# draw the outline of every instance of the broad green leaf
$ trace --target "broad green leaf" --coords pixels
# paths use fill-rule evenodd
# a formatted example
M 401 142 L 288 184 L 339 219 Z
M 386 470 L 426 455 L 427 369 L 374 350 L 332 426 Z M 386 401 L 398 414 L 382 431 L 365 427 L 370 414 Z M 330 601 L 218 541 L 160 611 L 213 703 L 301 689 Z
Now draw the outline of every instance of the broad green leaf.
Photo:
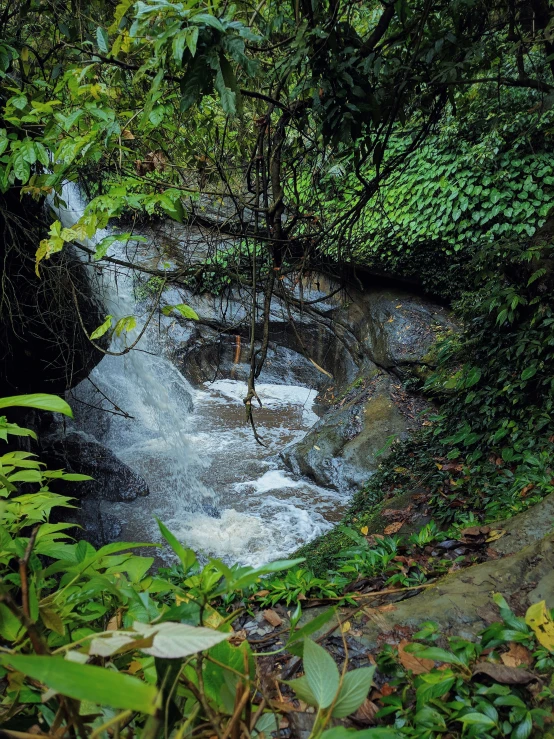
M 467 662 L 452 653 L 446 650 L 436 647 L 422 647 L 422 645 L 415 643 L 413 643 L 406 646 L 405 651 L 416 654 L 418 658 L 430 659 L 431 660 L 465 667 Z
M 242 568 L 237 575 L 237 579 L 232 580 L 228 585 L 234 589 L 239 590 L 254 584 L 260 576 L 289 569 L 305 561 L 303 557 L 291 560 L 278 560 L 274 561 L 255 569 L 249 568 Z
M 149 685 L 130 675 L 120 673 L 113 670 L 85 664 L 81 664 L 50 656 L 30 656 L 1 654 L 0 663 L 5 666 L 10 665 L 18 671 L 67 697 L 120 709 L 135 711 L 152 715 L 156 712 L 157 690 L 155 686 Z
M 192 566 L 196 563 L 197 559 L 195 553 L 191 549 L 187 549 L 180 544 L 176 538 L 158 518 L 156 518 L 161 533 L 163 537 L 180 560 L 185 574 L 189 571 Z
M 182 61 L 185 46 L 187 42 L 188 31 L 183 31 L 174 36 L 172 43 L 172 51 L 174 60 L 180 65 Z M 198 32 L 198 28 L 194 30 Z
M 15 154 L 13 160 L 13 169 L 16 177 L 24 184 L 27 182 L 30 176 L 30 166 L 24 156 L 22 151 L 18 150 Z
M 105 29 L 99 26 L 97 28 L 96 35 L 98 47 L 103 54 L 107 54 L 109 50 L 109 39 L 108 34 Z
M 521 374 L 521 379 L 524 381 L 531 379 L 536 373 L 538 369 L 534 366 L 533 366 L 525 368 Z
M 166 306 L 162 309 L 162 313 L 168 317 L 172 312 L 174 310 L 178 311 L 184 318 L 194 320 L 199 320 L 198 314 L 189 306 L 185 304 L 178 304 L 174 305 L 170 305 Z
M 330 608 L 309 621 L 305 624 L 297 631 L 290 634 L 287 644 L 287 649 L 292 653 L 300 656 L 303 650 L 304 642 L 305 638 L 316 632 L 332 619 L 336 613 L 336 608 Z
M 172 622 L 165 622 L 158 624 L 145 624 L 136 621 L 133 625 L 133 630 L 145 637 L 154 636 L 152 647 L 141 649 L 145 653 L 156 657 L 170 659 L 182 658 L 207 649 L 229 638 L 230 634 L 199 626 L 195 627 L 190 625 Z
M 31 165 L 35 163 L 37 158 L 36 153 L 35 147 L 33 141 L 27 136 L 21 143 L 19 151 L 26 162 L 27 162 Z
M 342 725 L 334 728 L 328 729 L 321 734 L 321 739 L 350 739 L 356 733 L 356 739 L 401 739 L 404 735 L 394 729 L 381 727 L 362 730 L 348 729 Z
M 101 337 L 111 328 L 113 320 L 113 316 L 108 315 L 105 320 L 103 324 L 102 324 L 96 329 L 92 332 L 89 338 L 93 340 Z
M 124 331 L 128 333 L 133 330 L 136 326 L 136 318 L 132 315 L 128 315 L 130 316 L 125 316 L 118 320 L 114 328 L 114 333 L 119 337 Z
M 212 27 L 224 33 L 225 29 L 220 20 L 219 20 L 213 16 L 206 13 L 199 13 L 194 16 L 190 19 L 192 23 L 199 25 L 207 25 Z
M 191 29 L 190 28 L 187 34 L 186 39 L 187 46 L 192 56 L 194 57 L 196 53 L 198 37 L 199 35 L 199 31 L 198 27 L 195 27 Z
M 524 718 L 513 730 L 510 739 L 528 739 L 532 735 L 533 723 L 531 712 L 527 712 Z
M 297 697 L 309 705 L 314 707 L 318 707 L 318 702 L 309 684 L 306 675 L 290 681 L 285 681 L 294 691 Z
M 263 733 L 266 737 L 270 737 L 275 732 L 278 736 L 279 728 L 279 720 L 277 715 L 272 712 L 268 712 L 261 715 L 257 721 L 252 736 Z
M 368 694 L 372 683 L 375 667 L 369 667 L 365 668 L 360 668 L 346 673 L 344 677 L 337 701 L 332 712 L 332 717 L 342 718 L 347 716 L 356 711 L 364 701 Z
M 310 688 L 320 708 L 326 708 L 330 706 L 334 699 L 339 688 L 340 676 L 335 662 L 328 652 L 322 647 L 309 639 L 306 639 L 304 644 L 303 661 L 305 674 Z
M 495 726 L 495 722 L 490 718 L 483 713 L 475 712 L 471 712 L 459 718 L 458 720 L 465 724 L 470 725 L 479 725 L 485 728 L 491 728 Z
M 16 482 L 35 483 L 40 483 L 42 479 L 41 471 L 33 470 L 26 470 L 17 472 L 8 476 L 9 481 L 12 483 Z
M 73 413 L 66 401 L 55 395 L 43 394 L 31 394 L 16 396 L 5 397 L 0 399 L 0 409 L 17 406 L 18 407 L 25 407 L 38 409 L 63 414 L 72 417 Z

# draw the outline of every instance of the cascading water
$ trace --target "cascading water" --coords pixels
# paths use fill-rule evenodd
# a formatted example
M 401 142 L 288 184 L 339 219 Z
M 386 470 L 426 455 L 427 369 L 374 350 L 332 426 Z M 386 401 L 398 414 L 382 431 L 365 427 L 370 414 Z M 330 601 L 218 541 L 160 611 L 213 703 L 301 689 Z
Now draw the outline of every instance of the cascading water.
M 157 538 L 156 516 L 162 519 L 185 544 L 210 555 L 255 564 L 288 554 L 300 545 L 328 529 L 344 501 L 343 497 L 285 473 L 274 455 L 286 442 L 300 438 L 317 419 L 312 407 L 316 391 L 298 386 L 269 384 L 257 386 L 265 407 L 257 416 L 259 429 L 270 446 L 270 453 L 255 443 L 250 427 L 244 423 L 244 383 L 224 379 L 195 390 L 165 356 L 158 324 L 154 319 L 147 328 L 134 350 L 121 356 L 105 356 L 87 379 L 74 390 L 77 429 L 109 447 L 120 459 L 145 478 L 150 488 L 150 497 L 125 504 L 103 503 L 123 523 L 123 538 L 138 540 Z M 124 316 L 137 315 L 137 328 L 112 342 L 111 351 L 117 352 L 135 340 L 150 310 L 135 298 L 133 270 L 123 267 L 103 266 L 99 289 L 107 312 L 115 321 Z M 63 195 L 66 206 L 57 208 L 59 218 L 66 227 L 76 223 L 86 207 L 76 186 L 67 183 Z M 143 259 L 150 264 L 155 256 L 148 245 L 135 246 L 134 261 Z M 125 262 L 129 246 L 116 241 L 111 254 Z M 87 246 L 93 248 L 108 232 L 101 232 Z M 108 413 L 91 409 L 100 406 L 112 411 Z

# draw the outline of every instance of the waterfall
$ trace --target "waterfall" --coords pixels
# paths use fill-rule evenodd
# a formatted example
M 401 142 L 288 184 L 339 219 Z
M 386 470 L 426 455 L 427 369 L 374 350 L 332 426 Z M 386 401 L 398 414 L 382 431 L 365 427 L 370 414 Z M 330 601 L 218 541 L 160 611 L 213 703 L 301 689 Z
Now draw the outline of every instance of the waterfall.
M 177 504 L 192 510 L 214 494 L 199 482 L 198 468 L 202 464 L 190 448 L 188 424 L 193 405 L 194 390 L 169 360 L 164 357 L 155 319 L 147 328 L 136 347 L 128 353 L 118 356 L 106 355 L 92 372 L 89 381 L 85 380 L 76 390 L 76 417 L 81 429 L 89 433 L 111 449 L 118 457 L 146 479 L 153 493 L 171 491 L 179 500 Z M 112 339 L 111 350 L 118 353 L 135 341 L 149 315 L 150 308 L 139 303 L 135 296 L 135 281 L 132 269 L 104 262 L 98 279 L 101 298 L 106 314 L 112 315 L 114 324 L 121 318 L 132 315 L 137 316 L 137 326 L 130 331 Z M 64 227 L 71 227 L 83 214 L 86 204 L 77 186 L 66 182 L 63 191 L 64 205 L 57 207 L 57 214 Z M 109 255 L 128 262 L 128 243 L 115 241 Z M 111 232 L 104 229 L 97 232 L 93 238 L 82 243 L 91 250 Z M 90 407 L 100 404 L 106 409 L 107 413 L 92 413 Z M 140 246 L 133 245 L 135 261 L 141 261 Z M 120 408 L 115 414 L 109 412 Z
M 326 490 L 284 471 L 275 453 L 291 439 L 300 439 L 317 418 L 311 409 L 317 391 L 296 385 L 268 384 L 257 386 L 265 406 L 258 416 L 258 427 L 272 448 L 269 453 L 256 445 L 249 427 L 244 421 L 245 384 L 229 378 L 194 389 L 166 356 L 157 320 L 152 320 L 135 348 L 122 356 L 105 356 L 87 379 L 71 392 L 77 431 L 95 438 L 147 481 L 151 496 L 128 503 L 103 502 L 103 507 L 123 523 L 123 539 L 139 541 L 160 540 L 154 516 L 161 518 L 187 546 L 233 561 L 256 564 L 290 554 L 295 548 L 332 527 L 329 520 L 337 520 L 346 501 L 334 491 Z M 137 325 L 130 333 L 112 339 L 110 350 L 116 352 L 135 341 L 152 307 L 136 297 L 134 270 L 123 266 L 89 261 L 89 269 L 107 313 L 113 316 L 113 322 L 130 315 L 137 316 Z M 67 183 L 63 189 L 64 203 L 55 208 L 63 225 L 68 228 L 80 218 L 86 205 L 77 186 Z M 159 261 L 152 244 L 114 242 L 109 253 L 121 261 L 155 263 Z M 92 250 L 110 231 L 104 230 L 82 245 Z

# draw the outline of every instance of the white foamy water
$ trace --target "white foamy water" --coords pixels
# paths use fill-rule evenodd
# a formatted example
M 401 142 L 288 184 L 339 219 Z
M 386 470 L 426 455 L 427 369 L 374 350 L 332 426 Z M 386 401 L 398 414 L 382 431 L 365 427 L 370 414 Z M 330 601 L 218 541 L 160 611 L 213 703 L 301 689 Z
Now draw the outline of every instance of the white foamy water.
M 134 350 L 123 356 L 105 356 L 90 375 L 91 382 L 83 381 L 74 392 L 77 427 L 110 448 L 123 461 L 147 480 L 151 496 L 123 504 L 105 502 L 106 512 L 117 517 L 123 526 L 123 540 L 160 540 L 155 515 L 164 521 L 184 544 L 212 556 L 254 565 L 286 556 L 303 543 L 330 529 L 346 502 L 337 492 L 320 488 L 308 480 L 294 477 L 283 468 L 276 455 L 287 442 L 300 439 L 317 419 L 313 407 L 316 391 L 307 387 L 262 383 L 256 388 L 264 407 L 255 410 L 257 430 L 268 448 L 258 445 L 245 418 L 243 399 L 246 393 L 246 383 L 222 379 L 194 390 L 177 369 L 164 355 L 156 321 L 152 321 Z M 112 342 L 111 351 L 120 351 L 135 340 L 149 313 L 149 308 L 136 300 L 132 272 L 121 267 L 103 266 L 98 289 L 108 312 L 115 320 L 128 315 L 137 315 L 137 328 Z M 150 264 L 162 263 L 149 245 L 114 243 L 109 253 L 121 259 L 145 260 Z M 63 193 L 68 207 L 57 209 L 64 226 L 71 226 L 81 215 L 85 206 L 75 185 L 67 185 Z M 85 245 L 91 248 L 108 233 L 104 231 Z M 89 405 L 117 411 L 115 415 L 91 410 Z

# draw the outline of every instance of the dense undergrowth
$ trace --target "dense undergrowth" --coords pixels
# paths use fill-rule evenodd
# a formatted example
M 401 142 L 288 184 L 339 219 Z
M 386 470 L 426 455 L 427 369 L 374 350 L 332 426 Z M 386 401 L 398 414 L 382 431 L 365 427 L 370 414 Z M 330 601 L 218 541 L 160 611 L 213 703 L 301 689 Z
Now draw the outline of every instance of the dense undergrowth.
M 12 449 L 1 456 L 0 597 L 0 734 L 17 739 L 40 735 L 52 737 L 209 737 L 289 735 L 295 712 L 313 707 L 311 737 L 342 739 L 356 732 L 369 739 L 452 737 L 509 737 L 519 739 L 542 735 L 554 702 L 551 679 L 554 668 L 554 621 L 542 602 L 530 608 L 525 619 L 515 617 L 501 595 L 495 597 L 502 620 L 486 629 L 478 645 L 456 637 L 443 639 L 435 623 L 425 623 L 411 641 L 386 646 L 363 666 L 349 664 L 343 620 L 334 609 L 302 622 L 301 600 L 296 593 L 276 650 L 268 654 L 288 655 L 278 688 L 278 673 L 267 683 L 267 654 L 254 652 L 243 632 L 232 629 L 240 615 L 258 608 L 269 573 L 297 566 L 300 561 L 276 562 L 258 569 L 232 566 L 213 559 L 203 566 L 159 521 L 161 535 L 176 557 L 176 565 L 153 572 L 153 558 L 132 553 L 138 543 L 113 543 L 97 550 L 88 543 L 71 538 L 72 524 L 48 522 L 53 509 L 71 506 L 71 498 L 49 491 L 52 479 L 77 484 L 84 476 L 46 470 L 31 452 Z M 370 561 L 397 555 L 398 541 L 384 540 L 380 551 L 358 551 L 362 538 L 351 532 L 359 547 L 344 556 L 343 572 L 359 574 Z M 34 394 L 0 400 L 0 407 L 23 406 L 70 414 L 70 407 L 57 397 Z M 343 634 L 345 648 L 341 672 L 322 644 L 335 631 Z M 32 437 L 34 433 L 2 418 L 1 436 Z M 411 539 L 416 548 L 437 537 L 438 531 L 430 527 Z M 301 663 L 304 675 L 290 680 Z

